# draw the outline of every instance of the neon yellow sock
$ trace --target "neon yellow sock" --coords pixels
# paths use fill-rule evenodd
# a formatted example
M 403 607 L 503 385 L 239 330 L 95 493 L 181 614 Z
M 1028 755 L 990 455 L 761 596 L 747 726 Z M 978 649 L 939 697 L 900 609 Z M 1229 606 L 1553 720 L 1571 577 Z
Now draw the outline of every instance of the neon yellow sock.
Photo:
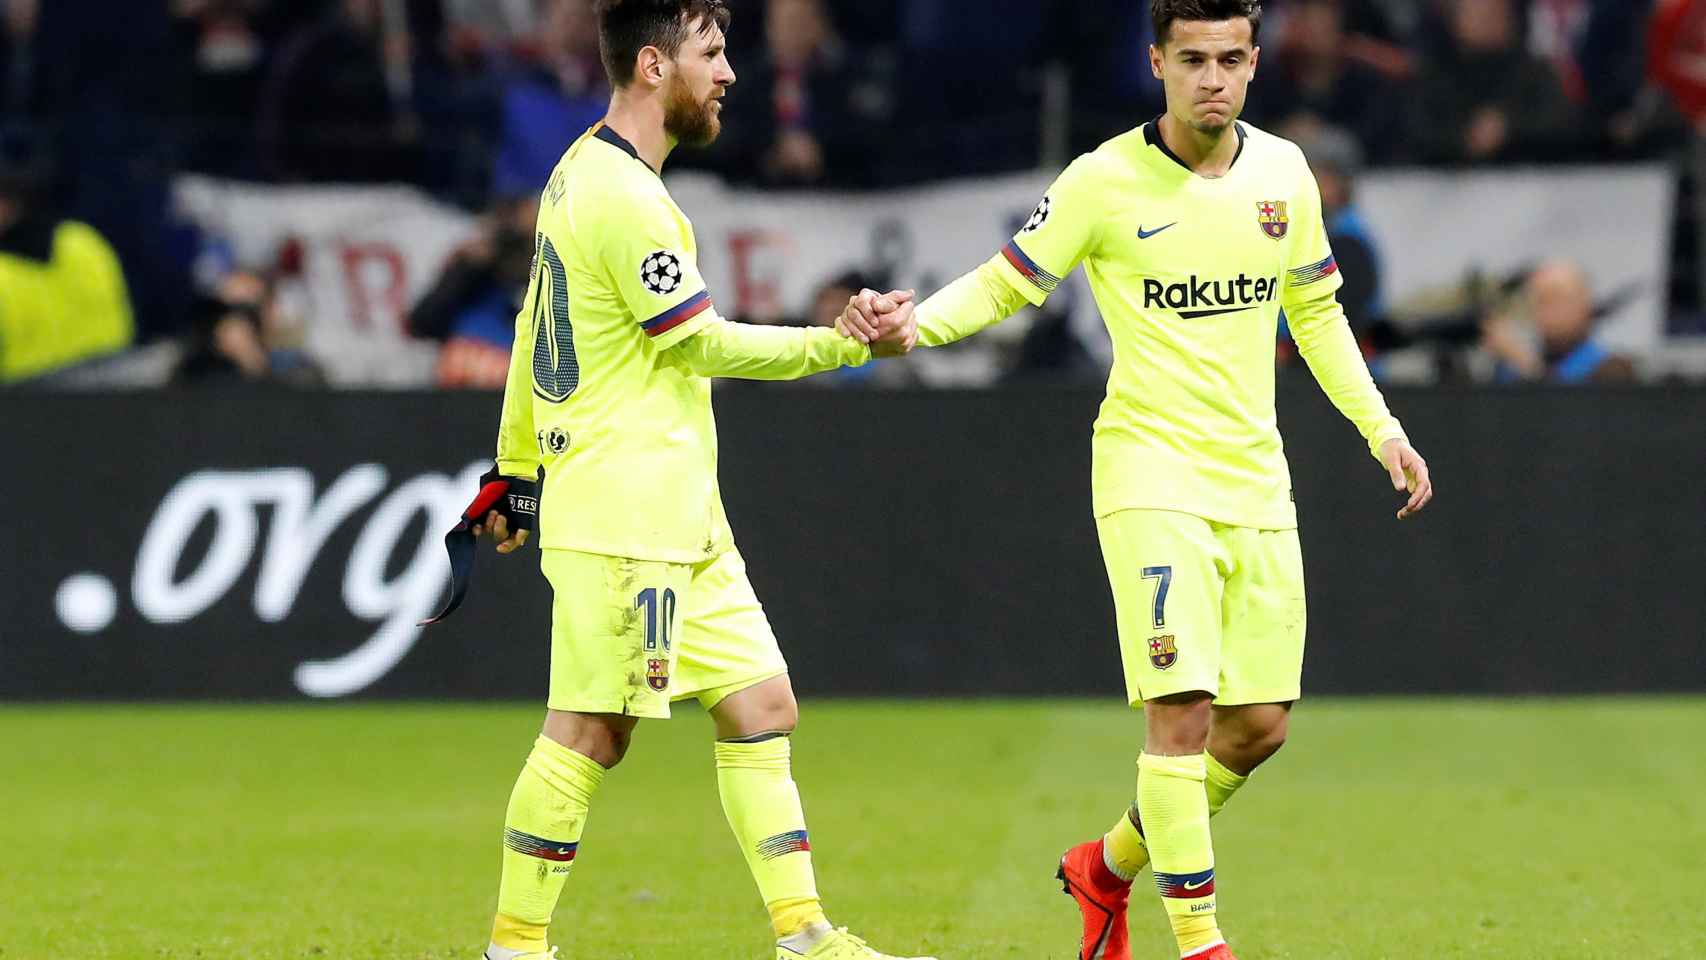
M 502 877 L 491 942 L 501 947 L 526 953 L 546 953 L 548 926 L 577 851 L 592 796 L 601 783 L 606 771 L 598 763 L 541 735 L 536 741 L 512 793 L 506 817 Z
M 1139 758 L 1139 805 L 1148 848 L 1154 864 L 1156 882 L 1182 955 L 1193 953 L 1222 940 L 1216 920 L 1216 903 L 1214 893 L 1214 863 L 1205 785 L 1206 767 L 1204 756 L 1156 756 L 1145 753 Z
M 1133 821 L 1132 811 L 1122 815 L 1104 837 L 1104 861 L 1110 871 L 1121 879 L 1130 882 L 1149 863 L 1150 855 L 1143 836 Z
M 719 792 L 725 813 L 768 910 L 777 938 L 789 937 L 816 923 L 827 923 L 816 888 L 805 821 L 797 787 L 791 776 L 791 750 L 789 737 L 781 735 L 755 742 L 719 741 L 715 746 Z
M 1211 753 L 1204 751 L 1205 769 L 1205 789 L 1207 797 L 1209 814 L 1211 818 L 1217 815 L 1224 807 L 1226 803 L 1249 779 L 1248 775 L 1237 774 L 1217 760 Z
M 1139 826 L 1133 822 L 1134 811 L 1124 814 L 1104 836 L 1105 861 L 1110 871 L 1122 879 L 1131 880 L 1150 862 L 1150 854 Z M 1221 763 L 1210 753 L 1205 750 L 1205 789 L 1210 819 L 1219 814 L 1232 795 L 1248 782 L 1248 775 L 1238 775 Z

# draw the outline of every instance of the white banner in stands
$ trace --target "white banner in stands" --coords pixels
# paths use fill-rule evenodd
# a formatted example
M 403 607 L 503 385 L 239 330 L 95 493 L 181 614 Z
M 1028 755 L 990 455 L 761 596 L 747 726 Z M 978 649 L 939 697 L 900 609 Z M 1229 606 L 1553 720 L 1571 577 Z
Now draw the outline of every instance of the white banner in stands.
M 1507 276 L 1546 259 L 1573 260 L 1588 272 L 1597 300 L 1622 304 L 1607 316 L 1599 334 L 1605 344 L 1636 354 L 1652 353 L 1663 339 L 1670 273 L 1670 240 L 1675 211 L 1675 180 L 1668 168 L 1656 165 L 1477 172 L 1402 171 L 1366 176 L 1358 188 L 1358 200 L 1382 254 L 1387 302 L 1420 296 L 1477 272 L 1489 278 Z
M 179 179 L 175 192 L 179 211 L 211 237 L 225 241 L 235 262 L 245 267 L 299 269 L 306 296 L 306 346 L 337 386 L 411 387 L 430 383 L 438 344 L 415 340 L 405 335 L 406 310 L 430 290 L 452 250 L 473 232 L 474 218 L 407 187 L 310 186 L 286 187 L 247 184 L 192 176 Z
M 1381 172 L 1364 177 L 1358 187 L 1358 202 L 1381 253 L 1385 300 L 1392 304 L 1460 283 L 1473 273 L 1500 278 L 1551 257 L 1573 260 L 1588 270 L 1597 298 L 1621 303 L 1601 328 L 1605 343 L 1640 354 L 1652 351 L 1661 340 L 1669 276 L 1669 241 L 1675 193 L 1673 176 L 1659 165 L 1490 172 Z M 821 282 L 854 266 L 888 270 L 897 287 L 916 287 L 925 295 L 994 254 L 1021 226 L 1053 179 L 1051 175 L 1021 175 L 975 182 L 942 184 L 901 192 L 863 195 L 739 192 L 702 177 L 676 177 L 670 183 L 677 200 L 696 224 L 703 269 L 724 314 L 761 316 L 803 311 Z M 1100 355 L 1107 351 L 1092 304 L 1074 322 Z
M 1674 181 L 1665 168 L 1643 166 L 1457 173 L 1400 171 L 1371 174 L 1360 183 L 1358 199 L 1382 254 L 1387 302 L 1401 301 L 1460 281 L 1475 272 L 1499 277 L 1546 258 L 1565 257 L 1586 266 L 1600 298 L 1627 297 L 1603 327 L 1607 343 L 1637 353 L 1651 352 L 1662 338 Z M 807 313 L 820 285 L 854 269 L 927 294 L 988 258 L 1021 226 L 1051 182 L 1052 174 L 1034 173 L 876 193 L 761 192 L 731 188 L 700 174 L 671 175 L 671 192 L 695 224 L 703 269 L 721 313 L 732 318 L 767 319 Z M 473 218 L 404 187 L 257 187 L 186 176 L 178 185 L 179 206 L 191 220 L 227 240 L 240 264 L 270 266 L 295 242 L 312 299 L 309 347 L 341 385 L 411 385 L 429 382 L 434 346 L 412 342 L 402 333 L 405 310 L 429 289 L 450 252 L 473 229 Z M 1073 325 L 1093 353 L 1106 358 L 1108 347 L 1079 271 L 1055 301 L 1073 313 Z M 947 375 L 926 380 L 957 382 Z

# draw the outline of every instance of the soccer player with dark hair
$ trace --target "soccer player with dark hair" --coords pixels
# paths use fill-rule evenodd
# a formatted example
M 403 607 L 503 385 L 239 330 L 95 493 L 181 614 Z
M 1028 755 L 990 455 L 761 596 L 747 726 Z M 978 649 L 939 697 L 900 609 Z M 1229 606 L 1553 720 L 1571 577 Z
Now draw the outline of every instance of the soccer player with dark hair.
M 1071 163 L 1015 238 L 993 259 L 915 307 L 866 290 L 849 305 L 841 324 L 864 338 L 917 336 L 927 347 L 953 343 L 1045 298 L 1082 262 L 1112 338 L 1115 362 L 1092 440 L 1094 512 L 1114 598 L 1129 702 L 1143 705 L 1147 735 L 1138 763 L 1137 800 L 1103 838 L 1074 847 L 1063 856 L 1058 873 L 1083 913 L 1080 960 L 1126 960 L 1130 955 L 1125 913 L 1132 879 L 1149 864 L 1183 957 L 1232 960 L 1217 923 L 1210 819 L 1284 741 L 1290 707 L 1299 697 L 1305 626 L 1304 579 L 1290 479 L 1276 420 L 1274 393 L 1276 328 L 1282 308 L 1303 357 L 1337 409 L 1353 422 L 1405 500 L 1399 520 L 1425 508 L 1433 493 L 1427 469 L 1373 383 L 1335 294 L 1343 281 L 1326 239 L 1317 184 L 1297 146 L 1237 120 L 1258 64 L 1261 5 L 1253 0 L 1153 0 L 1152 71 L 1165 85 L 1166 113 Z
M 490 531 L 505 555 L 524 545 L 537 520 L 541 565 L 554 590 L 548 714 L 509 800 L 497 916 L 485 960 L 548 960 L 547 928 L 574 860 L 595 792 L 625 753 L 640 718 L 668 718 L 672 700 L 697 699 L 715 720 L 717 776 L 722 805 L 772 919 L 778 960 L 881 960 L 884 956 L 826 918 L 816 890 L 808 833 L 791 768 L 789 736 L 797 721 L 797 706 L 782 654 L 735 545 L 721 504 L 709 377 L 788 380 L 869 360 L 874 348 L 828 328 L 770 328 L 728 322 L 717 315 L 698 268 L 692 227 L 658 176 L 676 145 L 708 145 L 720 132 L 721 97 L 736 78 L 724 51 L 730 13 L 719 0 L 600 0 L 601 54 L 614 91 L 607 118 L 571 145 L 542 192 L 531 286 L 519 315 L 497 446 L 497 464 L 467 515 L 475 536 Z M 879 355 L 910 349 L 883 344 Z

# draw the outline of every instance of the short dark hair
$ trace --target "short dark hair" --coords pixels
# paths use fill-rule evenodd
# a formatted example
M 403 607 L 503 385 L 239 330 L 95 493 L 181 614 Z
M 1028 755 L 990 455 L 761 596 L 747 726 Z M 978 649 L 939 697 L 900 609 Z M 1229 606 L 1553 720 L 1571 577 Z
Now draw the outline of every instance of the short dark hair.
M 596 6 L 600 35 L 601 59 L 612 87 L 624 87 L 634 80 L 637 54 L 647 46 L 654 46 L 667 55 L 674 57 L 688 38 L 691 25 L 698 23 L 700 33 L 715 28 L 726 33 L 732 20 L 732 11 L 720 0 L 599 0 Z
M 1257 0 L 1151 0 L 1151 12 L 1157 46 L 1165 46 L 1169 41 L 1173 22 L 1177 20 L 1194 21 L 1221 21 L 1242 18 L 1249 19 L 1251 26 L 1253 43 L 1258 40 L 1263 15 L 1262 4 Z

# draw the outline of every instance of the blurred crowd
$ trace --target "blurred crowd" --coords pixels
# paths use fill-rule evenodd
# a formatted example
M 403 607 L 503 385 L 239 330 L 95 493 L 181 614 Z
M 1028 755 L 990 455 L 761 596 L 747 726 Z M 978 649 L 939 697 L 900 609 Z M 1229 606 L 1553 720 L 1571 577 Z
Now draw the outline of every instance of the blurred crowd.
M 24 379 L 147 337 L 182 336 L 188 346 L 178 376 L 317 381 L 312 368 L 267 322 L 277 278 L 233 267 L 215 276 L 197 276 L 198 241 L 170 216 L 170 181 L 183 172 L 274 183 L 406 183 L 482 216 L 484 225 L 408 319 L 414 335 L 447 341 L 439 379 L 449 385 L 487 385 L 500 365 L 530 250 L 532 202 L 566 144 L 602 115 L 607 101 L 591 0 L 0 0 L 0 382 Z M 1382 316 L 1379 259 L 1355 208 L 1354 182 L 1369 166 L 1652 161 L 1683 164 L 1706 130 L 1706 0 L 1269 0 L 1261 72 L 1246 118 L 1305 143 L 1324 181 L 1334 242 L 1352 284 L 1345 295 L 1371 355 L 1406 345 L 1403 330 Z M 1149 75 L 1147 2 L 1120 0 L 737 0 L 732 52 L 738 75 L 724 138 L 710 151 L 679 156 L 679 165 L 770 188 L 873 188 L 1051 165 L 1161 112 L 1160 87 Z M 1589 349 L 1595 305 L 1573 264 L 1550 263 L 1468 292 L 1459 336 L 1479 357 L 1466 365 L 1498 379 L 1611 379 L 1628 365 Z M 1675 246 L 1682 277 L 1694 274 L 1697 217 L 1678 216 Z M 10 292 L 24 288 L 48 307 L 21 314 Z M 1046 341 L 1015 351 L 1059 358 Z M 1691 302 L 1695 292 L 1679 280 L 1677 302 Z M 1691 174 L 1684 188 L 1706 196 Z

